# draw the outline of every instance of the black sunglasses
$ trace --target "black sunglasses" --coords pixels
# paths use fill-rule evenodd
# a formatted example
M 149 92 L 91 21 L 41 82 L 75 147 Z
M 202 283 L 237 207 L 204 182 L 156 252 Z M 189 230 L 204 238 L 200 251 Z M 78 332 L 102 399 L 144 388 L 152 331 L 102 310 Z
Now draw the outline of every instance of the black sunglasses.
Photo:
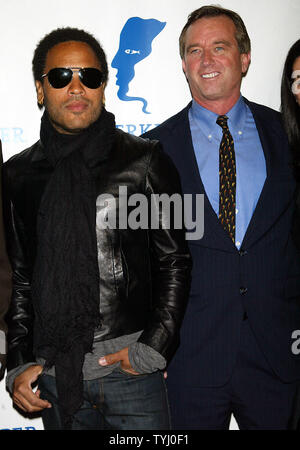
M 100 87 L 104 80 L 104 74 L 99 69 L 93 68 L 83 68 L 74 67 L 70 68 L 55 68 L 51 69 L 48 73 L 42 75 L 42 78 L 47 77 L 49 82 L 52 87 L 56 89 L 60 89 L 65 87 L 71 82 L 73 75 L 74 71 L 77 72 L 82 83 L 88 88 L 92 89 L 96 89 Z

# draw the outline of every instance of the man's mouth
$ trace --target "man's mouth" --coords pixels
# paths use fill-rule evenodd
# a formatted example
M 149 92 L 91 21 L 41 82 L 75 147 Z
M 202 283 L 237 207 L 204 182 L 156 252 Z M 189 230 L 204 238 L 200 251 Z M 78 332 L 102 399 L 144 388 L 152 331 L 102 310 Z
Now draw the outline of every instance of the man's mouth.
M 76 112 L 81 112 L 87 109 L 88 105 L 86 102 L 84 102 L 78 101 L 80 102 L 75 101 L 70 103 L 65 107 L 71 111 Z
M 220 75 L 220 73 L 218 72 L 211 72 L 213 73 L 202 74 L 201 77 L 205 79 L 211 79 L 216 77 Z

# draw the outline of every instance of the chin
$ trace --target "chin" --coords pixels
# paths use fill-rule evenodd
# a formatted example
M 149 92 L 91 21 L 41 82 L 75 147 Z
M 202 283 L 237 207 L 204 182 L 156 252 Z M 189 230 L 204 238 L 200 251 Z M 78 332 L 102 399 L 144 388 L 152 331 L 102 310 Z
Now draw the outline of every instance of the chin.
M 54 127 L 59 133 L 64 134 L 78 134 L 80 133 L 87 128 L 88 128 L 91 123 L 85 124 L 86 123 L 77 124 L 71 123 L 73 124 L 63 124 L 53 123 Z
M 58 132 L 65 134 L 77 134 L 85 130 L 97 120 L 101 112 L 101 110 L 98 114 L 96 113 L 92 115 L 74 114 L 67 116 L 58 118 L 58 120 L 53 120 L 53 118 L 50 118 L 51 122 Z

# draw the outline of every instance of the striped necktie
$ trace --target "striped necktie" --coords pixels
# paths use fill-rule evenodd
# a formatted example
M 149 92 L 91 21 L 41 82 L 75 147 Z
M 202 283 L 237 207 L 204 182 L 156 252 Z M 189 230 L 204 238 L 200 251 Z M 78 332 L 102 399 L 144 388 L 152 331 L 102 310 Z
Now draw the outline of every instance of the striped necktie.
M 216 123 L 222 128 L 223 134 L 219 151 L 219 219 L 223 227 L 228 233 L 234 244 L 235 242 L 235 223 L 236 201 L 236 167 L 234 145 L 233 139 L 227 124 L 228 117 L 224 115 L 218 117 Z

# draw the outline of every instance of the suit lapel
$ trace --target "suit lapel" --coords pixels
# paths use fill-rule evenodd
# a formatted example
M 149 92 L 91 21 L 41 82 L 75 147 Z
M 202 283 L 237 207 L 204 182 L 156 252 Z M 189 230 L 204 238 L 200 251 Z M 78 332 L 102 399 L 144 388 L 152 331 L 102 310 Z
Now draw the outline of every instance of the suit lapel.
M 207 246 L 211 248 L 222 248 L 222 250 L 231 252 L 237 250 L 229 236 L 223 229 L 215 212 L 212 207 L 205 190 L 198 167 L 193 145 L 188 116 L 188 112 L 191 104 L 178 115 L 178 121 L 173 122 L 172 131 L 173 146 L 167 148 L 176 149 L 173 153 L 172 149 L 169 153 L 181 175 L 183 192 L 185 194 L 204 194 L 204 235 L 202 239 L 197 241 L 193 241 L 193 244 L 198 244 L 202 246 Z
M 249 248 L 271 227 L 274 222 L 280 215 L 283 208 L 287 207 L 292 197 L 292 193 L 295 187 L 291 172 L 284 163 L 283 152 L 288 152 L 288 148 L 276 132 L 276 131 L 266 119 L 264 113 L 254 104 L 245 100 L 253 115 L 264 153 L 266 164 L 267 177 L 257 204 L 246 232 L 242 245 L 243 248 Z
M 264 153 L 266 164 L 267 177 L 257 204 L 248 227 L 241 248 L 249 248 L 268 230 L 281 214 L 284 208 L 286 208 L 291 200 L 295 185 L 292 174 L 286 163 L 288 149 L 287 143 L 283 141 L 282 135 L 271 122 L 274 117 L 266 118 L 266 110 L 262 107 L 249 102 L 244 99 L 251 110 L 256 124 Z M 204 193 L 204 235 L 202 239 L 192 243 L 213 248 L 218 248 L 228 252 L 236 251 L 236 248 L 227 234 L 223 229 L 208 199 L 199 171 L 193 146 L 188 117 L 188 112 L 190 105 L 177 115 L 177 120 L 172 125 L 172 130 L 173 149 L 169 153 L 174 160 L 181 175 L 183 188 L 183 192 L 191 194 Z

